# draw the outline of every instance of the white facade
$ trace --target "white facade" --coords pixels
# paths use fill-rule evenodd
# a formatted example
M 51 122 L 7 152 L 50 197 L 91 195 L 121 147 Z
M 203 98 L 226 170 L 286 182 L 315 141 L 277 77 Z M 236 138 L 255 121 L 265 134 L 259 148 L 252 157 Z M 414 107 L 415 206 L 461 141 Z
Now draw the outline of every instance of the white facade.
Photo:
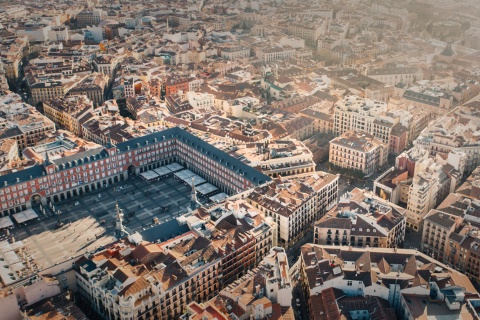
M 190 104 L 194 109 L 205 108 L 214 108 L 214 95 L 212 94 L 202 93 L 198 93 L 190 91 L 186 94 L 188 100 Z

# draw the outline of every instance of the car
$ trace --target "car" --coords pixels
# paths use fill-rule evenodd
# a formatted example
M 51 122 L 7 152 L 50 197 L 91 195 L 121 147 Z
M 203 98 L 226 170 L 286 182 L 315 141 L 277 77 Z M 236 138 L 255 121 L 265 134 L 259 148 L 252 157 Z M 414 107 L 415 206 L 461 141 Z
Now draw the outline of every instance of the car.
M 296 306 L 299 307 L 300 307 L 301 303 L 300 304 L 300 300 L 298 297 L 296 300 Z
M 73 204 L 76 206 L 80 205 L 80 204 L 78 201 Z

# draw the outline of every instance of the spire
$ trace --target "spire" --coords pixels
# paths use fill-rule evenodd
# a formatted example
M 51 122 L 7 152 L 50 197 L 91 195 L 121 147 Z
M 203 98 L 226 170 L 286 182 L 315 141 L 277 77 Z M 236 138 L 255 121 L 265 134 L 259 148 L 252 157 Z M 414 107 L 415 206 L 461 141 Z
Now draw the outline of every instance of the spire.
M 114 143 L 113 145 L 111 138 L 110 131 L 108 131 L 107 138 L 108 136 L 107 145 L 106 147 L 108 148 L 112 148 L 114 147 Z
M 167 21 L 166 30 L 168 34 L 170 32 L 169 21 L 168 16 L 167 18 Z
M 48 165 L 52 164 L 51 160 L 50 160 L 48 151 L 45 151 L 45 157 L 44 166 L 48 166 Z

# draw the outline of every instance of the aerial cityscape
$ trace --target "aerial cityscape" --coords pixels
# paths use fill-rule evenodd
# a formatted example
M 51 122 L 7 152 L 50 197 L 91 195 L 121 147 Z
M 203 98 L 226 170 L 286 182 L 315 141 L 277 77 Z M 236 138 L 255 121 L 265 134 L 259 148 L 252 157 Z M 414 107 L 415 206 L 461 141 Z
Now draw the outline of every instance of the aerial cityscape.
M 0 0 L 0 320 L 435 320 L 480 320 L 480 0 L 26 0 Z

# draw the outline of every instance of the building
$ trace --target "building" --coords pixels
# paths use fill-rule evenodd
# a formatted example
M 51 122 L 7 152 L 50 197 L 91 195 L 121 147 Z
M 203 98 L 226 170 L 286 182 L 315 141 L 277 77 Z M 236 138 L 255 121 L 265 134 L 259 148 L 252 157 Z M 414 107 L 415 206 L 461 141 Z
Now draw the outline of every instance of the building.
M 55 318 L 73 320 L 89 320 L 86 316 L 73 301 L 73 293 L 71 292 L 65 294 L 61 294 L 38 302 L 28 307 L 25 311 L 21 313 L 21 320 L 32 320 L 55 319 Z
M 480 149 L 479 136 L 469 133 L 478 131 L 480 128 L 480 113 L 479 111 L 480 101 L 474 101 L 456 108 L 447 114 L 444 111 L 439 118 L 431 122 L 420 134 L 414 142 L 415 145 L 426 150 L 434 155 L 439 154 L 445 157 L 452 151 L 458 152 L 462 152 L 466 154 L 465 172 L 468 175 L 480 165 Z
M 477 283 L 480 281 L 480 260 L 477 249 L 480 243 L 480 235 L 478 231 L 480 227 L 480 197 L 478 193 L 478 186 L 479 182 L 478 175 L 478 168 L 457 191 L 451 194 L 435 209 L 433 209 L 425 216 L 422 233 L 422 251 L 426 254 L 457 268 L 471 279 Z
M 123 57 L 123 55 L 113 56 L 115 55 L 107 54 L 96 54 L 93 60 L 93 65 L 96 71 L 105 75 L 110 79 L 114 79 L 115 73 L 120 63 L 120 61 Z
M 358 97 L 358 96 L 351 95 L 337 102 L 334 108 L 334 132 L 337 136 L 350 130 L 354 130 L 358 132 L 364 132 L 374 136 L 381 141 L 389 146 L 389 152 L 394 153 L 398 153 L 404 150 L 408 141 L 408 137 L 407 128 L 400 122 L 400 118 L 387 112 L 387 103 Z
M 380 298 L 387 301 L 394 310 L 399 319 L 425 319 L 429 317 L 442 317 L 466 319 L 476 318 L 476 312 L 468 306 L 468 299 L 478 299 L 478 293 L 467 276 L 451 268 L 416 250 L 383 248 L 361 248 L 307 244 L 301 247 L 300 264 L 300 277 L 304 295 L 308 300 L 308 308 L 311 318 L 318 319 L 319 315 L 315 315 L 319 307 L 316 303 L 322 291 L 332 288 L 334 292 L 340 290 L 342 295 L 352 298 L 357 297 L 361 300 L 368 296 Z M 359 319 L 364 315 L 355 312 L 361 308 L 355 307 L 350 310 L 350 316 Z M 333 298 L 331 291 L 329 302 Z
M 179 93 L 180 90 L 184 93 L 185 93 L 189 91 L 189 79 L 187 78 L 173 79 L 175 78 L 168 78 L 165 83 L 165 95 L 168 96 L 173 95 Z
M 261 211 L 266 218 L 272 218 L 277 225 L 278 241 L 278 245 L 285 248 L 289 248 L 311 231 L 312 224 L 322 216 L 336 204 L 338 193 L 338 176 L 329 174 L 322 172 L 317 172 L 313 174 L 306 174 L 289 177 L 281 177 L 276 179 L 268 185 L 256 188 L 248 196 L 247 201 Z
M 88 26 L 94 26 L 98 25 L 101 21 L 107 18 L 107 13 L 104 11 L 97 9 L 90 11 L 84 10 L 78 13 L 76 16 L 77 27 L 82 28 L 84 28 Z
M 82 129 L 82 118 L 84 118 L 94 110 L 92 101 L 85 96 L 81 95 L 79 96 L 73 96 L 62 98 L 50 99 L 43 102 L 44 114 L 51 120 L 56 123 L 59 128 L 68 130 L 81 138 L 83 136 Z
M 189 304 L 192 311 L 197 310 L 192 304 L 198 304 L 214 298 L 220 291 L 250 272 L 256 265 L 257 258 L 261 261 L 272 256 L 272 232 L 265 231 L 265 220 L 255 212 L 246 210 L 244 199 L 211 209 L 210 215 L 203 206 L 195 212 L 182 217 L 184 223 L 188 223 L 190 231 L 161 243 L 152 243 L 142 240 L 142 236 L 137 233 L 109 245 L 103 250 L 81 258 L 75 262 L 75 267 L 79 292 L 92 306 L 97 313 L 104 316 L 119 313 L 120 319 L 145 319 L 153 317 L 160 319 L 167 319 L 180 316 Z M 282 305 L 291 302 L 291 295 L 280 288 L 275 296 Z M 282 258 L 279 253 L 280 271 L 289 271 L 285 253 Z M 288 281 L 285 285 L 285 290 L 291 289 Z M 263 248 L 257 252 L 257 245 Z M 122 213 L 117 207 L 120 217 Z M 98 289 L 103 289 L 99 295 Z M 212 312 L 216 311 L 208 308 Z
M 105 89 L 109 82 L 109 78 L 103 74 L 95 73 L 90 76 L 69 90 L 68 95 L 84 95 L 88 97 L 93 103 L 95 107 L 102 105 L 105 100 Z
M 387 67 L 381 68 L 367 70 L 366 75 L 369 77 L 382 82 L 388 85 L 393 86 L 397 85 L 398 83 L 402 83 L 408 86 L 412 86 L 415 82 L 423 80 L 423 74 L 420 68 L 410 67 Z
M 302 142 L 295 140 L 278 140 L 264 143 L 252 143 L 243 145 L 239 145 L 237 150 L 232 153 L 235 157 L 251 166 L 259 169 L 265 174 L 272 177 L 300 174 L 310 172 L 314 173 L 316 165 L 314 161 L 312 152 Z
M 263 184 L 271 180 L 267 176 L 236 159 L 215 148 L 198 138 L 179 128 L 172 128 L 119 143 L 114 146 L 102 147 L 52 161 L 48 160 L 42 165 L 36 165 L 30 168 L 5 175 L 0 177 L 0 199 L 2 216 L 25 210 L 30 207 L 32 198 L 38 198 L 45 204 L 50 201 L 54 202 L 107 186 L 120 180 L 128 178 L 128 174 L 137 174 L 168 163 L 177 162 L 198 174 L 227 194 L 238 193 Z
M 13 84 L 18 80 L 21 75 L 22 67 L 22 60 L 25 55 L 29 49 L 29 41 L 27 35 L 19 36 L 4 29 L 1 31 L 0 50 L 0 59 L 3 65 L 3 68 L 5 72 L 5 76 L 9 82 Z
M 220 48 L 220 56 L 225 59 L 228 60 L 234 61 L 244 59 L 250 57 L 251 52 L 250 48 L 242 46 L 226 46 Z
M 347 90 L 355 95 L 363 97 L 367 99 L 374 99 L 372 100 L 387 102 L 394 93 L 394 87 L 393 87 L 382 82 L 366 76 L 359 74 L 350 74 L 346 76 L 330 76 L 330 84 L 332 88 L 341 89 Z M 343 55 L 345 50 L 341 48 L 336 54 Z
M 255 265 L 259 264 L 269 252 L 272 247 L 276 245 L 277 241 L 277 227 L 273 220 L 264 218 L 259 210 L 251 205 L 244 199 L 227 199 L 221 203 L 199 208 L 176 219 L 181 225 L 187 224 L 189 228 L 200 236 L 209 237 L 214 234 L 213 230 L 223 230 L 227 231 L 233 227 L 242 225 L 244 232 L 252 235 L 255 239 Z M 220 223 L 221 219 L 224 222 Z
M 25 148 L 22 153 L 24 159 L 34 161 L 34 163 L 43 164 L 46 160 L 48 154 L 48 159 L 51 161 L 77 154 L 79 152 L 83 152 L 93 150 L 101 147 L 101 145 L 87 141 L 81 138 L 69 131 L 59 130 L 48 139 L 46 143 L 38 144 L 35 146 Z
M 257 319 L 271 318 L 285 320 L 289 319 L 293 320 L 295 316 L 291 307 L 293 286 L 289 276 L 289 269 L 287 256 L 283 248 L 274 247 L 260 264 L 248 274 L 226 287 L 214 298 L 203 304 L 192 302 L 187 306 L 187 313 L 183 319 L 195 319 L 207 316 L 211 319 L 215 318 L 219 319 L 230 319 L 232 314 L 237 318 L 249 317 Z
M 289 46 L 263 46 L 254 49 L 256 57 L 262 61 L 266 63 L 273 62 L 280 60 L 286 60 L 294 57 L 296 50 Z
M 449 194 L 453 192 L 458 185 L 461 179 L 462 173 L 450 164 L 443 164 L 433 161 L 435 160 L 430 158 L 421 161 L 415 164 L 415 171 L 409 189 L 407 207 L 407 226 L 417 231 L 422 229 L 423 220 L 430 210 L 439 205 Z
M 306 44 L 312 47 L 317 47 L 317 41 L 321 35 L 325 32 L 328 26 L 328 21 L 325 19 L 321 21 L 316 21 L 315 23 L 309 22 L 298 23 L 292 22 L 288 22 L 280 26 L 284 32 L 288 34 L 299 38 L 304 39 Z
M 433 83 L 428 82 L 424 85 L 419 85 L 408 88 L 402 84 L 398 84 L 395 91 L 400 93 L 400 96 L 404 98 L 408 105 L 414 105 L 415 107 L 423 109 L 430 113 L 430 120 L 435 119 L 442 116 L 454 107 L 454 98 L 452 94 L 443 88 Z
M 74 268 L 76 272 L 78 292 L 91 306 L 93 310 L 101 316 L 108 317 L 115 315 L 120 319 L 147 319 L 154 317 L 161 319 L 167 319 L 181 315 L 187 304 L 192 300 L 201 302 L 211 298 L 219 292 L 220 285 L 217 280 L 221 275 L 221 254 L 216 252 L 211 242 L 207 239 L 186 234 L 176 238 L 167 243 L 158 244 L 145 242 L 137 243 L 132 235 L 111 245 L 89 257 L 82 257 L 75 262 Z
M 16 140 L 7 138 L 7 139 L 0 140 L 0 172 L 6 170 L 10 165 L 10 164 L 19 159 L 19 153 L 18 144 Z
M 89 77 L 91 73 L 91 63 L 85 60 L 76 61 L 65 59 L 61 57 L 50 57 L 40 56 L 40 57 L 29 61 L 29 65 L 25 69 L 25 78 L 28 90 L 29 90 L 31 103 L 35 105 L 45 100 L 55 98 L 62 98 L 67 94 L 69 90 Z
M 40 113 L 33 107 L 23 102 L 20 96 L 8 91 L 6 95 L 0 95 L 0 103 L 3 107 L 2 111 L 0 111 L 0 117 L 3 118 L 0 127 L 0 141 L 10 138 L 16 140 L 20 152 L 27 147 L 36 145 L 40 141 L 47 135 L 55 131 L 55 123 Z
M 371 175 L 386 164 L 388 152 L 388 145 L 369 134 L 365 133 L 357 133 L 353 131 L 348 131 L 330 141 L 329 162 L 334 165 L 343 168 L 361 171 L 365 175 Z
M 362 190 L 357 188 L 341 197 L 339 203 L 323 216 L 320 220 L 315 223 L 314 230 L 314 243 L 322 245 L 335 245 L 365 247 L 378 247 L 391 248 L 399 246 L 404 241 L 406 224 L 406 210 L 398 206 L 392 204 L 376 196 L 370 192 Z

